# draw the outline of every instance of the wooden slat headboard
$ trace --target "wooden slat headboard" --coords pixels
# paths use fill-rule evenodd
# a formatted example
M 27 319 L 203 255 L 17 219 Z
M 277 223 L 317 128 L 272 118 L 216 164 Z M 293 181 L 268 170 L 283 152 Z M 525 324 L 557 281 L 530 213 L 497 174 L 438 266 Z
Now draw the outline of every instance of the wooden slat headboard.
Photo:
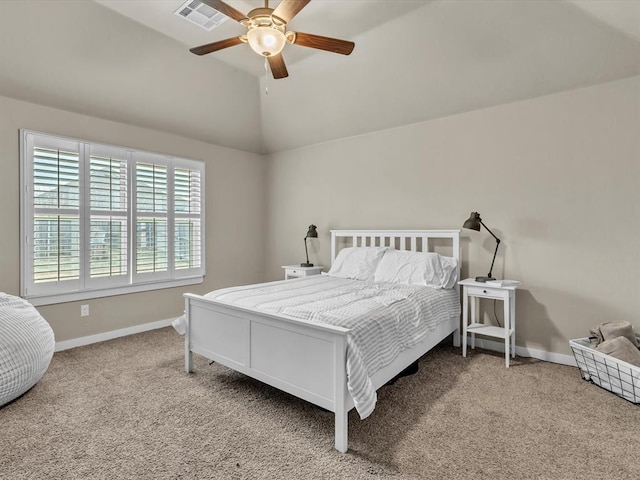
M 400 250 L 419 251 L 434 251 L 429 248 L 431 239 L 441 239 L 450 240 L 451 251 L 448 255 L 454 257 L 457 261 L 457 277 L 460 281 L 461 254 L 460 249 L 460 230 L 331 230 L 331 263 L 333 263 L 340 249 L 349 246 L 361 247 L 368 246 L 390 246 Z

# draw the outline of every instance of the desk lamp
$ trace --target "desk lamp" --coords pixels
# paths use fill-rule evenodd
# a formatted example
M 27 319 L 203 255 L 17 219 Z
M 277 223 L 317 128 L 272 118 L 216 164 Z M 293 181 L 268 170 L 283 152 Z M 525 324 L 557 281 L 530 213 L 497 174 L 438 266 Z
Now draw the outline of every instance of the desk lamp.
M 318 238 L 317 227 L 313 224 L 308 227 L 308 231 L 304 239 L 305 247 L 306 259 L 306 263 L 301 263 L 302 268 L 303 267 L 311 267 L 315 266 L 313 264 L 309 262 L 307 244 L 307 238 Z
M 470 217 L 464 223 L 463 228 L 471 229 L 473 230 L 480 231 L 482 226 L 493 236 L 496 241 L 496 247 L 494 253 L 493 258 L 489 272 L 487 276 L 481 276 L 474 278 L 478 282 L 485 282 L 489 280 L 495 280 L 492 276 L 492 271 L 500 242 L 500 239 L 483 223 L 479 213 L 477 212 L 471 212 Z

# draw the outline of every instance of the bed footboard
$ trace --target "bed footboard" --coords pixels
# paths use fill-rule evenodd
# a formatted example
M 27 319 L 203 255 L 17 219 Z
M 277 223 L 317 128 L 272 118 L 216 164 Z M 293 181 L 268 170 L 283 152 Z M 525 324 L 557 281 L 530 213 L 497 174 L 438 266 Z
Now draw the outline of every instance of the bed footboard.
M 347 412 L 353 405 L 346 388 L 346 337 L 348 329 L 263 314 L 218 302 L 197 295 L 185 294 L 186 329 L 185 334 L 185 370 L 190 373 L 193 367 L 192 354 L 196 353 L 335 413 L 336 439 L 335 448 L 343 453 L 347 451 Z

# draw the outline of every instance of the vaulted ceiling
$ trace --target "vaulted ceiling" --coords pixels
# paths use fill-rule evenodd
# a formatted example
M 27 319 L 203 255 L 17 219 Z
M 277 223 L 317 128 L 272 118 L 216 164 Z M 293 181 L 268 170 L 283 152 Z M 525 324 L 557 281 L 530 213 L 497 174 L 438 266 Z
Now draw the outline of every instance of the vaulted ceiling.
M 199 58 L 189 52 L 187 48 L 244 33 L 241 26 L 230 19 L 209 33 L 173 14 L 182 1 L 132 1 L 100 0 L 96 2 L 8 0 L 0 1 L 0 94 L 116 121 L 157 129 L 224 146 L 261 153 L 284 150 L 585 86 L 640 74 L 640 2 L 623 0 L 595 1 L 546 1 L 438 0 L 434 1 L 314 0 L 291 22 L 292 29 L 356 41 L 356 49 L 348 57 L 288 44 L 283 52 L 290 76 L 278 81 L 265 77 L 262 59 L 245 44 Z M 260 1 L 227 0 L 243 13 L 264 4 Z
M 388 4 L 380 1 L 346 0 L 341 1 L 313 0 L 294 18 L 287 29 L 333 37 L 350 39 L 386 22 L 419 8 L 430 2 L 425 0 L 414 1 L 392 0 Z M 200 45 L 246 33 L 246 28 L 230 18 L 210 32 L 196 26 L 174 14 L 186 0 L 168 0 L 151 2 L 147 0 L 95 0 L 105 6 L 170 37 L 189 47 Z M 264 75 L 264 61 L 251 50 L 247 44 L 239 47 L 220 51 L 215 54 L 215 59 L 257 76 Z M 319 51 L 295 46 L 286 48 L 284 52 L 287 65 L 291 65 L 318 52 Z M 231 6 L 245 14 L 255 8 L 264 6 L 264 0 L 224 0 Z M 279 4 L 279 0 L 269 0 L 268 5 L 273 9 Z

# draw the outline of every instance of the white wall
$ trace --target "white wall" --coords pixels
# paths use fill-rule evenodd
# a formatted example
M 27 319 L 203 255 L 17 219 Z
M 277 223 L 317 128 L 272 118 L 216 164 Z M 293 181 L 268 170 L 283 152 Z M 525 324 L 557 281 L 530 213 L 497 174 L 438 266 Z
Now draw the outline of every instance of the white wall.
M 524 285 L 517 298 L 517 345 L 560 353 L 570 353 L 567 339 L 587 336 L 590 326 L 606 320 L 630 320 L 640 332 L 640 315 L 637 310 L 640 220 L 640 76 L 604 84 L 274 154 L 268 157 L 268 213 L 267 278 L 281 278 L 281 265 L 304 260 L 303 237 L 310 222 L 319 226 L 320 238 L 312 244 L 311 261 L 329 266 L 329 230 L 337 228 L 459 228 L 472 210 L 480 211 L 486 224 L 503 240 L 493 273 L 498 277 L 521 279 Z M 474 276 L 487 273 L 495 243 L 486 231 L 463 231 L 463 275 Z
M 174 135 L 51 108 L 0 96 L 0 166 L 2 170 L 0 199 L 0 291 L 19 295 L 19 129 L 22 128 L 206 161 L 206 241 L 207 275 L 203 284 L 180 288 L 173 288 L 42 307 L 37 308 L 51 324 L 58 342 L 129 327 L 177 316 L 183 312 L 182 292 L 204 293 L 220 287 L 261 281 L 264 276 L 264 256 L 254 234 L 265 229 L 264 209 L 265 193 L 265 162 L 260 155 L 217 146 Z M 80 317 L 80 303 L 90 305 L 90 317 Z

